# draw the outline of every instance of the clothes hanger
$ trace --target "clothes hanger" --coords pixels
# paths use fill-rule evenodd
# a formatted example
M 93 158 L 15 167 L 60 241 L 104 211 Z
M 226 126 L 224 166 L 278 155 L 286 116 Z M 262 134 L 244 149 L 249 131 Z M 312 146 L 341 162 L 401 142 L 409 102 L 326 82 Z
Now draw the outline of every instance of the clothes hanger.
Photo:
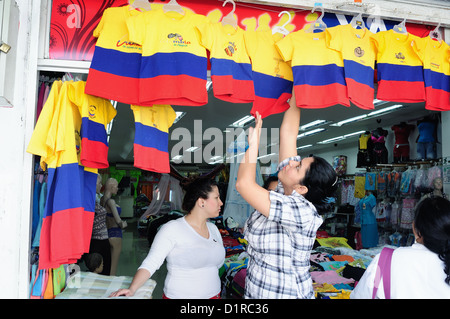
M 176 0 L 169 0 L 171 1 L 163 6 L 163 10 L 165 13 L 168 12 L 177 12 L 183 15 L 185 14 L 184 10 L 182 6 L 178 4 Z
M 223 26 L 226 25 L 230 25 L 234 27 L 235 29 L 237 26 L 237 21 L 234 15 L 235 10 L 236 6 L 235 2 L 232 0 L 225 0 L 223 4 L 223 7 L 228 3 L 230 2 L 233 6 L 233 7 L 232 11 L 227 14 L 227 15 L 223 17 L 222 22 L 221 22 Z
M 131 0 L 128 1 L 129 5 L 129 10 L 139 9 L 143 9 L 146 11 L 150 11 L 151 9 L 151 4 L 147 1 L 149 0 L 134 0 L 132 4 L 131 3 L 130 4 Z
M 289 31 L 284 27 L 290 23 L 292 19 L 291 14 L 287 11 L 283 11 L 279 13 L 278 17 L 280 17 L 284 14 L 287 14 L 288 16 L 288 21 L 281 26 L 275 26 L 272 30 L 272 34 L 279 33 L 285 35 L 289 34 Z
M 394 32 L 402 34 L 406 34 L 407 33 L 407 29 L 405 25 L 406 21 L 406 18 L 404 18 L 402 22 L 394 26 L 393 29 Z
M 350 24 L 351 24 L 353 28 L 358 29 L 358 27 L 362 29 L 365 29 L 366 27 L 362 17 L 362 13 L 360 13 L 352 19 Z
M 434 30 L 433 30 L 429 33 L 429 37 L 434 40 L 438 40 L 436 41 L 440 42 L 442 41 L 442 35 L 440 31 L 439 32 L 440 23 L 438 23 L 438 24 Z
M 314 22 L 312 24 L 306 31 L 307 32 L 312 33 L 317 31 L 322 32 L 327 28 L 327 26 L 323 21 L 322 19 L 325 13 L 323 8 L 324 7 L 315 5 L 312 10 L 311 13 L 314 13 L 316 9 L 320 9 L 321 13 L 321 14 L 318 19 Z

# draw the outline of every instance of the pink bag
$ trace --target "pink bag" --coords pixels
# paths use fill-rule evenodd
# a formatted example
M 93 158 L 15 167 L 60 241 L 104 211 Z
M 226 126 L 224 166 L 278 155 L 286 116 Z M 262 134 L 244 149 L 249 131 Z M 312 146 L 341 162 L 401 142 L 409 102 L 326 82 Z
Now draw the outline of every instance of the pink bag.
M 390 299 L 390 286 L 391 280 L 390 282 L 391 272 L 391 261 L 394 250 L 390 248 L 384 247 L 381 252 L 378 262 L 375 277 L 374 287 L 372 297 L 372 299 L 375 299 L 376 295 L 381 279 L 383 279 L 384 294 L 386 299 Z

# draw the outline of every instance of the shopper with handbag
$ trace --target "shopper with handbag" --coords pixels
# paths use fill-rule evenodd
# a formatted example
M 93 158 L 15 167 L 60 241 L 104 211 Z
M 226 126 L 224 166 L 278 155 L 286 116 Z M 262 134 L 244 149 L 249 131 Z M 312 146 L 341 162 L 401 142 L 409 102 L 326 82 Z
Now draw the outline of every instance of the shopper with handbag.
M 415 237 L 415 243 L 409 247 L 401 247 L 394 250 L 385 247 L 372 261 L 351 294 L 351 299 L 368 299 L 372 298 L 383 299 L 424 299 L 428 298 L 441 299 L 450 299 L 450 201 L 441 197 L 423 199 L 415 208 L 415 216 L 413 226 L 413 230 Z

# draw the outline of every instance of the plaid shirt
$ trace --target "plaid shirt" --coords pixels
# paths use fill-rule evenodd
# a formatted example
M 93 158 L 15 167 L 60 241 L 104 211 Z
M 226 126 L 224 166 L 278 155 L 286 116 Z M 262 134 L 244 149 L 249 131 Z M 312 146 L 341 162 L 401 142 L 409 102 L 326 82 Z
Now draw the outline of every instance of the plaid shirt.
M 245 297 L 255 299 L 307 298 L 312 299 L 314 295 L 311 277 L 309 273 L 310 263 L 310 253 L 316 237 L 316 231 L 324 221 L 317 212 L 314 206 L 301 195 L 294 191 L 291 195 L 284 195 L 284 190 L 280 181 L 275 191 L 270 191 L 270 212 L 268 218 L 257 211 L 253 212 L 246 223 L 245 236 L 248 242 L 248 252 L 249 258 L 245 288 Z M 288 164 L 290 160 L 300 161 L 300 155 L 282 161 L 278 167 L 278 172 Z

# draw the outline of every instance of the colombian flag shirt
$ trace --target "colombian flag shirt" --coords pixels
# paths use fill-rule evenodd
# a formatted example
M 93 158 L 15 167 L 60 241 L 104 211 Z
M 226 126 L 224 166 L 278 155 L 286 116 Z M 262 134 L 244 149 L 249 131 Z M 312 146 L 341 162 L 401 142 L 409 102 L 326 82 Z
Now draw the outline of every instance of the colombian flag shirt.
M 262 118 L 266 117 L 272 114 L 281 113 L 287 110 L 289 107 L 288 101 L 292 95 L 293 81 L 292 69 L 289 63 L 285 62 L 274 44 L 284 36 L 278 33 L 274 34 L 270 31 L 245 31 L 244 35 L 246 47 L 251 60 L 255 95 L 255 99 L 250 113 L 255 116 L 257 111 L 260 113 Z
M 450 110 L 450 48 L 448 44 L 443 41 L 434 40 L 429 37 L 424 38 L 422 47 L 414 45 L 415 50 L 419 56 L 423 63 L 424 73 L 424 78 L 426 98 L 425 108 L 429 110 L 442 111 L 446 111 Z
M 374 35 L 369 29 L 356 29 L 350 24 L 345 25 L 341 25 L 325 29 L 327 45 L 328 47 L 341 53 L 344 65 L 344 74 L 349 98 L 352 103 L 363 109 L 374 109 L 373 101 L 374 95 L 374 71 L 376 56 L 376 49 L 372 39 Z
M 423 39 L 409 33 L 403 34 L 397 33 L 392 30 L 387 31 L 380 31 L 373 36 L 377 50 L 377 70 L 378 84 L 377 99 L 387 101 L 413 103 L 425 101 L 425 92 L 423 70 L 423 64 L 419 57 L 413 49 L 413 44 L 417 45 L 421 48 Z
M 176 113 L 170 105 L 154 105 L 151 107 L 144 107 L 134 105 L 130 106 L 133 111 L 135 122 L 134 159 L 134 166 L 146 170 L 161 173 L 170 173 L 168 144 L 169 138 L 169 129 L 172 125 L 176 117 Z
M 113 7 L 105 9 L 102 17 L 93 34 L 97 39 L 96 45 L 90 67 L 86 85 L 86 93 L 92 95 L 110 99 L 127 104 L 139 104 L 139 93 L 138 95 L 142 47 L 130 40 L 126 23 L 128 18 L 141 14 L 141 12 L 134 10 L 130 10 L 129 6 Z
M 85 253 L 89 251 L 95 207 L 95 201 L 97 172 L 97 168 L 89 168 L 81 165 L 81 157 L 83 122 L 80 110 L 83 108 L 75 104 L 70 100 L 71 91 L 75 90 L 73 81 L 54 81 L 49 97 L 43 107 L 42 114 L 39 118 L 26 152 L 41 156 L 41 165 L 48 169 L 48 178 L 47 195 L 39 245 L 39 269 L 56 268 L 63 264 L 74 263 Z
M 296 96 L 297 106 L 304 108 L 323 108 L 339 104 L 346 106 L 350 106 L 347 91 L 344 73 L 344 65 L 340 53 L 327 47 L 325 32 L 315 33 L 311 32 L 307 32 L 303 29 L 289 34 L 284 38 L 276 43 L 277 48 L 285 61 L 290 61 L 292 67 L 294 84 L 294 89 Z
M 140 70 L 139 95 L 140 104 L 162 104 L 196 106 L 207 104 L 208 100 L 206 88 L 207 72 L 207 51 L 200 43 L 200 35 L 196 27 L 208 22 L 207 17 L 186 10 L 184 15 L 174 12 L 163 12 L 163 10 L 155 10 L 142 13 L 128 19 L 127 24 L 131 41 L 142 45 L 142 57 Z
M 213 85 L 214 96 L 219 99 L 230 102 L 237 103 L 249 103 L 254 101 L 254 91 L 251 62 L 246 49 L 244 39 L 244 31 L 239 27 L 235 28 L 230 25 L 223 25 L 220 23 L 208 23 L 197 27 L 201 35 L 200 42 L 210 52 L 211 72 L 211 78 Z

